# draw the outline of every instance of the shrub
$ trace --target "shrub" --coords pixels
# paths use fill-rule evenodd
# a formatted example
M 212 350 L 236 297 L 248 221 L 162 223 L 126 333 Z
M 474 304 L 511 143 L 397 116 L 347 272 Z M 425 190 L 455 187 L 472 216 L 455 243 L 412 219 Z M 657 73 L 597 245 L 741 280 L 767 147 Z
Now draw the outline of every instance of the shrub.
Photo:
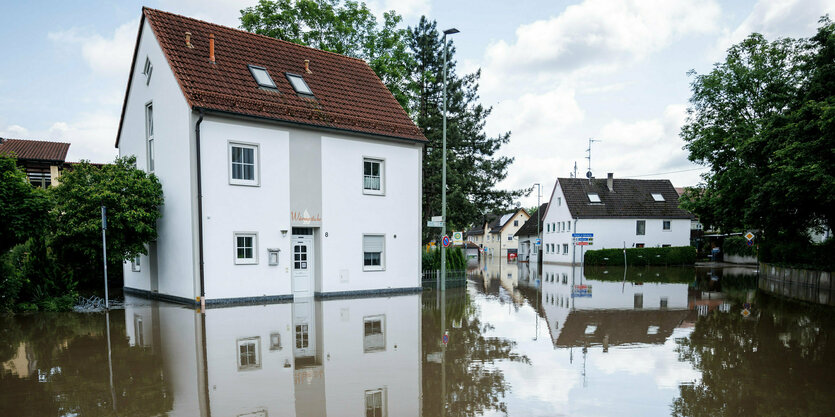
M 741 236 L 730 236 L 725 238 L 722 247 L 722 251 L 727 255 L 746 256 L 757 257 L 757 250 L 755 246 L 748 246 L 746 237 Z
M 447 270 L 466 270 L 467 260 L 462 251 L 459 247 L 447 248 Z M 441 253 L 440 249 L 431 249 L 424 252 L 422 256 L 422 270 L 437 270 L 441 269 Z
M 774 239 L 764 242 L 760 245 L 760 260 L 763 262 L 797 268 L 830 271 L 835 271 L 835 239 L 831 238 L 824 242 L 816 244 L 796 239 Z
M 625 249 L 628 266 L 663 265 L 691 265 L 695 263 L 696 255 L 696 249 L 690 246 L 682 247 L 642 248 L 629 248 Z M 584 259 L 585 265 L 624 265 L 624 249 L 601 249 L 586 251 Z

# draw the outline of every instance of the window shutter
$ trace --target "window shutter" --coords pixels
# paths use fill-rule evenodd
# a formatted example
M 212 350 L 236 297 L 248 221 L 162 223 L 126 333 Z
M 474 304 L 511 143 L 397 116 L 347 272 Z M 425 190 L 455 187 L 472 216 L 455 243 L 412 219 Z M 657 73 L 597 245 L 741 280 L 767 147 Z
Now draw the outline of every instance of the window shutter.
M 383 236 L 375 235 L 364 235 L 363 238 L 363 252 L 383 252 L 384 238 Z

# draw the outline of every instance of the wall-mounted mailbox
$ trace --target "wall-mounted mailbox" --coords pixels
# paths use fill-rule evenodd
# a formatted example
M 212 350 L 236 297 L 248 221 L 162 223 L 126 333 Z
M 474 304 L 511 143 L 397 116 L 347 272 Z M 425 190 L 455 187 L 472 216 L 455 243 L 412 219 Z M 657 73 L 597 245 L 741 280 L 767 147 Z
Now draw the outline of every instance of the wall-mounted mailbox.
M 268 250 L 268 264 L 271 266 L 277 266 L 279 263 L 279 255 L 280 249 L 275 248 L 271 248 L 269 249 Z

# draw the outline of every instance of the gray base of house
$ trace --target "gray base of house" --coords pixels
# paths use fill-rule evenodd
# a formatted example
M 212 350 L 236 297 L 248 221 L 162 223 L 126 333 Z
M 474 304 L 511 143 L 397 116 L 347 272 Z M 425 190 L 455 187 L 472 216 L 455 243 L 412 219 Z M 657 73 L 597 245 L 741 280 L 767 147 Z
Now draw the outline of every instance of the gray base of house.
M 314 299 L 320 299 L 358 298 L 365 297 L 377 297 L 418 293 L 423 291 L 422 287 L 407 287 L 405 288 L 393 288 L 370 290 L 366 290 L 331 292 L 318 292 L 314 293 Z M 210 299 L 205 300 L 207 308 L 216 307 L 271 304 L 292 302 L 294 299 L 293 295 L 266 295 L 264 296 Z M 199 301 L 182 297 L 128 287 L 123 288 L 124 293 L 144 298 L 192 306 L 199 306 Z

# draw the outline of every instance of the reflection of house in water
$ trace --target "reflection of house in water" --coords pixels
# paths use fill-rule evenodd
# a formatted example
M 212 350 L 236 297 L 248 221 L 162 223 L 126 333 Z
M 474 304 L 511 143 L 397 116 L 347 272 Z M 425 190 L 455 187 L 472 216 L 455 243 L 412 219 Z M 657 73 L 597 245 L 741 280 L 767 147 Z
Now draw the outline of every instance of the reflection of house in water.
M 214 415 L 249 416 L 404 415 L 418 415 L 420 408 L 420 294 L 386 298 L 345 299 L 209 309 L 203 315 L 187 309 L 164 304 L 137 305 L 141 300 L 130 300 L 126 309 L 127 329 L 130 343 L 159 350 L 165 364 L 164 372 L 173 389 L 174 403 L 170 416 Z
M 486 293 L 496 293 L 499 288 L 503 288 L 506 292 L 512 296 L 515 302 L 521 302 L 523 298 L 516 289 L 519 285 L 521 269 L 516 261 L 509 262 L 506 257 L 492 257 L 486 256 L 480 264 L 480 272 L 483 278 L 483 288 Z
M 545 264 L 541 274 L 541 312 L 547 320 L 553 343 L 557 346 L 576 346 L 594 343 L 600 343 L 613 345 L 635 343 L 662 343 L 688 315 L 688 285 L 684 283 L 643 283 L 617 280 L 609 281 L 585 279 L 582 268 L 565 265 Z M 535 283 L 535 279 L 526 282 Z

